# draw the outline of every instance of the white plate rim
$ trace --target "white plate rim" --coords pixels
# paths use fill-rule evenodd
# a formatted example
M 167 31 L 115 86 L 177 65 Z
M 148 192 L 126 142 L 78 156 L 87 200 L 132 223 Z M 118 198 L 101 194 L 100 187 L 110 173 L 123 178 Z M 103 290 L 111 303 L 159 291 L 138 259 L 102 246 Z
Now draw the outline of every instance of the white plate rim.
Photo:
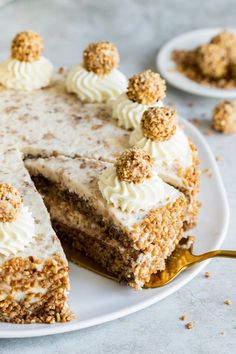
M 144 300 L 138 304 L 126 307 L 122 309 L 103 316 L 99 316 L 92 319 L 86 320 L 79 322 L 70 322 L 61 324 L 55 327 L 49 324 L 47 328 L 36 328 L 30 329 L 30 323 L 29 328 L 15 331 L 12 329 L 0 330 L 0 338 L 19 338 L 34 337 L 50 335 L 69 332 L 90 327 L 117 319 L 139 311 L 152 305 L 162 300 L 175 292 L 192 280 L 195 276 L 199 274 L 210 261 L 209 260 L 191 268 L 189 271 L 181 281 L 177 280 L 173 282 L 171 287 L 164 293 L 155 295 L 151 298 Z M 193 132 L 194 134 L 204 147 L 207 152 L 212 164 L 213 171 L 219 185 L 223 202 L 224 210 L 224 215 L 222 216 L 224 220 L 222 229 L 217 238 L 212 249 L 219 249 L 225 239 L 228 228 L 230 214 L 228 201 L 223 183 L 215 158 L 207 142 L 203 136 L 196 127 L 185 119 L 180 118 L 181 123 Z
M 173 69 L 175 65 L 170 56 L 173 49 L 183 49 L 179 43 L 183 43 L 187 39 L 193 38 L 197 36 L 202 36 L 202 43 L 205 43 L 206 41 L 205 37 L 212 37 L 223 30 L 227 30 L 236 33 L 236 28 L 219 27 L 217 28 L 208 28 L 200 29 L 184 33 L 180 35 L 175 37 L 162 46 L 157 53 L 156 58 L 156 65 L 159 72 L 166 80 L 170 84 L 176 88 L 189 93 L 201 96 L 215 98 L 228 99 L 232 98 L 236 98 L 236 89 L 228 89 L 228 90 L 216 88 L 208 87 L 197 83 L 191 80 L 181 73 L 176 71 L 173 72 L 169 70 L 171 68 L 168 66 L 171 62 Z M 170 61 L 166 65 L 166 57 Z

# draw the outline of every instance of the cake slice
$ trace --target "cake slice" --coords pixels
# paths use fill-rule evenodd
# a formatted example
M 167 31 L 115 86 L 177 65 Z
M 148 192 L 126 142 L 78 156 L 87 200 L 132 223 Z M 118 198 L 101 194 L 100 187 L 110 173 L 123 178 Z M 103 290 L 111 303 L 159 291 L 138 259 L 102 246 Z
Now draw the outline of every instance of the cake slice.
M 16 323 L 47 323 L 62 322 L 70 320 L 71 314 L 67 304 L 67 298 L 69 289 L 68 264 L 58 239 L 51 225 L 48 213 L 39 194 L 36 190 L 24 165 L 21 156 L 17 150 L 9 148 L 4 151 L 0 149 L 0 321 Z M 19 212 L 15 215 L 15 211 L 19 206 Z
M 151 274 L 165 268 L 165 261 L 175 248 L 182 236 L 183 227 L 186 211 L 186 200 L 183 194 L 158 178 L 157 182 L 157 191 L 151 192 L 154 202 L 150 201 L 150 190 L 147 190 L 141 203 L 135 199 L 131 200 L 128 195 L 123 197 L 124 205 L 120 207 L 114 206 L 106 200 L 101 192 L 101 176 L 103 172 L 113 168 L 113 164 L 106 162 L 84 158 L 71 159 L 66 157 L 52 157 L 48 158 L 25 159 L 25 163 L 34 181 L 37 188 L 43 196 L 45 204 L 50 214 L 52 222 L 58 236 L 83 254 L 91 258 L 119 280 L 135 288 L 139 288 L 149 281 Z M 161 189 L 161 197 L 155 202 L 155 195 Z M 135 210 L 136 204 L 144 206 L 141 210 Z M 144 185 L 140 185 L 141 191 Z M 126 201 L 130 201 L 127 206 Z

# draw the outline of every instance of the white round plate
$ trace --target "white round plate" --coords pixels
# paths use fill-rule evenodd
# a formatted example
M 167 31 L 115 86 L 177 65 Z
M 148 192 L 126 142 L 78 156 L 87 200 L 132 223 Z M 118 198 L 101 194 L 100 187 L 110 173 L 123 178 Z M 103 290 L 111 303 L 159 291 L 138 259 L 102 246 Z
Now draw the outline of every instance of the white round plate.
M 71 284 L 70 305 L 76 317 L 73 321 L 68 323 L 47 325 L 45 324 L 37 324 L 23 325 L 0 323 L 0 338 L 29 337 L 39 336 L 67 332 L 84 328 L 110 321 L 135 312 L 151 305 L 165 298 L 185 285 L 199 273 L 207 263 L 205 262 L 193 267 L 180 275 L 175 281 L 164 287 L 157 289 L 152 289 L 137 291 L 112 281 L 70 263 L 70 276 Z M 229 210 L 226 195 L 214 156 L 202 135 L 193 125 L 182 119 L 181 122 L 185 126 L 187 134 L 191 136 L 199 151 L 201 163 L 201 168 L 209 168 L 212 173 L 211 179 L 203 174 L 201 177 L 200 195 L 199 199 L 203 203 L 198 221 L 198 226 L 191 233 L 197 236 L 195 251 L 197 253 L 220 248 L 225 237 L 228 226 L 229 218 Z
M 208 42 L 211 38 L 220 32 L 226 29 L 224 28 L 215 28 L 213 29 L 203 29 L 190 32 L 186 33 L 175 38 L 166 43 L 160 50 L 157 55 L 156 60 L 156 64 L 159 72 L 170 84 L 179 89 L 186 91 L 186 92 L 203 96 L 219 98 L 236 98 L 236 89 L 224 89 L 208 87 L 197 83 L 189 79 L 181 73 L 176 70 L 175 64 L 171 57 L 172 51 L 178 49 L 176 50 L 186 49 L 188 50 L 196 48 L 198 46 Z M 236 29 L 231 28 L 226 30 L 228 30 L 236 34 Z

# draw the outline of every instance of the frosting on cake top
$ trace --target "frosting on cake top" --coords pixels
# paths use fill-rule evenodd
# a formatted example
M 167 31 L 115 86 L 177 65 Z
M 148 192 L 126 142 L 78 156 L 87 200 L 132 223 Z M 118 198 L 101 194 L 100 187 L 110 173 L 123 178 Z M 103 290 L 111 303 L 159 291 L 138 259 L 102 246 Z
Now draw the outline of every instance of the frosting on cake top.
M 80 100 L 87 102 L 106 102 L 113 99 L 126 90 L 127 84 L 127 79 L 117 68 L 120 60 L 118 51 L 115 45 L 110 42 L 98 42 L 89 44 L 83 53 L 83 64 L 77 65 L 69 72 L 66 82 L 68 92 L 76 93 Z
M 35 32 L 27 31 L 18 33 L 13 40 L 11 48 L 11 56 L 0 65 L 0 83 L 4 86 L 11 89 L 18 90 L 30 91 L 48 86 L 51 80 L 53 72 L 53 67 L 49 60 L 42 56 L 41 55 L 43 51 L 43 40 L 40 35 Z
M 115 165 L 113 165 L 104 170 L 99 179 L 99 188 L 105 200 L 110 204 L 111 204 L 125 212 L 133 212 L 150 208 L 155 205 L 164 198 L 164 188 L 162 180 L 158 177 L 156 173 L 152 171 L 152 161 L 149 155 L 142 150 L 138 149 L 132 149 L 123 152 L 117 159 Z
M 166 107 L 160 107 L 158 108 L 150 108 L 143 114 L 140 127 L 133 131 L 130 136 L 130 145 L 142 149 L 148 153 L 152 158 L 156 167 L 158 168 L 158 172 L 166 168 L 176 166 L 187 168 L 192 165 L 192 153 L 190 148 L 188 139 L 181 128 L 177 127 L 176 116 L 176 111 Z
M 129 79 L 128 84 L 127 92 L 122 94 L 114 101 L 113 106 L 113 118 L 118 119 L 118 125 L 123 127 L 128 130 L 137 128 L 139 125 L 143 114 L 145 110 L 149 107 L 157 107 L 163 105 L 162 101 L 165 96 L 165 89 L 166 91 L 165 81 L 161 79 L 160 75 L 151 71 L 152 70 L 147 70 L 133 76 Z

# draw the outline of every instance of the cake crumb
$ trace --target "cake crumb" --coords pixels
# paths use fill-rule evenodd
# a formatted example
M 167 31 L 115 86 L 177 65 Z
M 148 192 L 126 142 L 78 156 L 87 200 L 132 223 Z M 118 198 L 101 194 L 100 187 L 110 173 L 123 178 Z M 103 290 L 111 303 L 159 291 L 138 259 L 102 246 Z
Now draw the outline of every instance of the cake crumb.
M 190 118 L 189 120 L 195 127 L 200 128 L 201 126 L 201 121 L 197 118 Z
M 204 275 L 206 278 L 210 278 L 211 277 L 211 273 L 207 271 L 207 273 L 206 271 Z
M 188 322 L 185 326 L 185 328 L 190 329 L 194 328 L 193 327 L 193 323 L 192 322 Z
M 180 319 L 182 321 L 186 321 L 187 320 L 187 316 L 185 314 L 181 316 Z
M 188 102 L 187 105 L 189 107 L 194 107 L 195 105 L 195 103 L 193 102 Z
M 64 67 L 60 67 L 58 70 L 58 74 L 59 74 L 63 75 L 65 72 L 65 71 Z
M 224 301 L 224 304 L 229 305 L 231 305 L 232 304 L 232 300 L 228 299 Z
M 211 178 L 212 176 L 212 171 L 208 168 L 206 168 L 202 170 L 202 173 L 208 177 Z
M 176 106 L 176 102 L 175 101 L 171 101 L 167 103 L 167 106 L 174 107 Z

